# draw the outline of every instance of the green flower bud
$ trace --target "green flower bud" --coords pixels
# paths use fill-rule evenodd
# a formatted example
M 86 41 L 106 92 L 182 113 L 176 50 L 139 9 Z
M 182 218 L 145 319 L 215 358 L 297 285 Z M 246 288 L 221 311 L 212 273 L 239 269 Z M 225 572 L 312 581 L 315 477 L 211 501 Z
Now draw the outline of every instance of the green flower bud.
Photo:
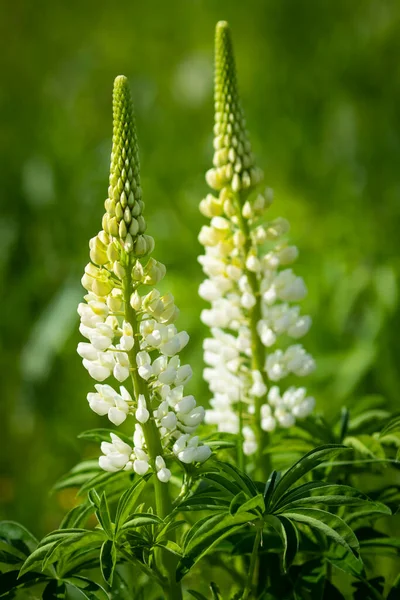
M 118 312 L 122 310 L 123 308 L 123 295 L 122 290 L 119 289 L 115 287 L 107 297 L 106 302 L 109 309 L 113 312 Z
M 98 296 L 106 296 L 113 288 L 113 283 L 108 272 L 105 270 L 97 267 L 90 262 L 85 268 L 85 272 L 82 278 L 81 282 L 84 288 L 92 292 Z
M 144 268 L 144 274 L 143 283 L 147 285 L 155 285 L 160 282 L 165 275 L 166 271 L 165 265 L 152 258 L 151 257 Z
M 139 233 L 144 233 L 146 230 L 146 223 L 144 218 L 141 214 L 137 219 L 139 229 Z
M 108 246 L 107 251 L 107 255 L 109 260 L 108 262 L 114 263 L 117 259 L 118 261 L 120 257 L 116 244 L 112 242 Z
M 126 271 L 122 264 L 120 262 L 116 261 L 115 261 L 113 265 L 113 271 L 118 278 L 122 280 L 125 276 L 126 275 Z
M 260 179 L 260 172 L 255 168 L 244 117 L 239 98 L 236 75 L 236 71 L 232 41 L 229 27 L 226 22 L 222 21 L 216 25 L 215 48 L 215 85 L 214 92 L 215 106 L 214 147 L 215 151 L 213 162 L 215 168 L 208 171 L 206 175 L 206 180 L 209 186 L 218 191 L 227 185 L 231 185 L 232 190 L 236 193 L 254 187 Z
M 153 237 L 145 234 L 141 237 L 143 237 L 146 243 L 147 248 L 145 254 L 146 255 L 151 254 L 153 251 L 155 246 L 155 242 Z
M 142 281 L 143 275 L 144 277 L 144 272 L 143 267 L 139 260 L 137 260 L 134 266 L 133 265 L 131 276 L 134 281 Z
M 109 198 L 105 201 L 105 206 L 109 219 L 105 219 L 106 230 L 109 234 L 122 240 L 126 240 L 128 230 L 132 220 L 132 210 L 135 205 L 139 206 L 141 195 L 138 150 L 132 103 L 127 79 L 123 76 L 115 78 L 113 96 L 113 143 L 112 147 L 109 186 Z M 129 232 L 133 238 L 137 235 L 133 228 Z M 131 246 L 130 239 L 124 245 Z
M 133 293 L 132 294 L 130 300 L 130 304 L 132 308 L 136 311 L 139 311 L 141 307 L 142 300 L 138 292 L 136 291 Z
M 136 256 L 144 256 L 148 253 L 147 249 L 147 245 L 145 237 L 142 235 L 138 235 L 134 244 L 134 252 Z
M 139 226 L 138 221 L 134 218 L 133 217 L 129 227 L 129 233 L 133 236 L 131 237 L 136 237 L 139 231 Z
M 98 235 L 90 240 L 89 244 L 90 250 L 90 258 L 92 262 L 98 265 L 104 265 L 109 262 L 107 254 L 107 247 L 100 239 Z

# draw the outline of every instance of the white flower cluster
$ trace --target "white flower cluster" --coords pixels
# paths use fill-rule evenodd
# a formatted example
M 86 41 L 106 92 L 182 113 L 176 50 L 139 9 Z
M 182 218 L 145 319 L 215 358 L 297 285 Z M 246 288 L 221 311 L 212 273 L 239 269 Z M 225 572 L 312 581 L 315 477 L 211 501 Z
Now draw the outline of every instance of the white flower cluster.
M 298 303 L 307 294 L 303 279 L 295 274 L 290 266 L 298 256 L 297 248 L 288 245 L 285 239 L 289 226 L 286 220 L 277 219 L 262 225 L 259 219 L 272 201 L 269 189 L 264 196 L 258 195 L 253 202 L 247 200 L 241 209 L 242 214 L 238 215 L 232 190 L 227 187 L 216 197 L 209 194 L 200 206 L 201 212 L 211 219 L 210 225 L 202 227 L 198 238 L 205 247 L 205 255 L 198 257 L 207 278 L 200 286 L 199 295 L 211 304 L 211 308 L 202 310 L 201 319 L 211 330 L 212 337 L 204 341 L 205 378 L 213 395 L 210 403 L 212 408 L 206 412 L 206 422 L 216 424 L 220 431 L 239 432 L 239 402 L 247 407 L 243 420 L 244 452 L 251 455 L 258 448 L 253 425 L 256 417 L 265 431 L 273 431 L 277 426 L 290 427 L 299 418 L 306 417 L 314 408 L 314 399 L 306 396 L 306 389 L 290 387 L 281 396 L 277 387 L 268 388 L 271 382 L 277 382 L 290 375 L 305 376 L 315 370 L 314 360 L 299 343 L 291 344 L 290 340 L 297 340 L 307 333 L 311 324 L 311 318 L 300 314 Z M 258 352 L 261 345 L 263 362 L 259 369 L 254 369 L 254 352 Z M 255 409 L 265 397 L 260 414 L 255 415 Z M 243 220 L 248 232 L 247 238 L 243 231 Z
M 173 322 L 179 313 L 171 294 L 162 295 L 155 288 L 142 297 L 137 288 L 143 283 L 147 284 L 159 281 L 165 272 L 165 267 L 151 257 L 145 267 L 136 259 L 131 275 L 134 290 L 130 296 L 130 307 L 134 312 L 139 328 L 135 335 L 131 324 L 125 319 L 127 311 L 123 290 L 126 271 L 120 262 L 99 267 L 90 263 L 86 268 L 82 283 L 89 293 L 85 296 L 86 302 L 79 305 L 78 312 L 81 318 L 80 331 L 89 341 L 78 343 L 78 352 L 83 359 L 83 364 L 93 378 L 99 382 L 87 397 L 90 406 L 98 415 L 105 415 L 117 427 L 130 415 L 136 419 L 134 444 L 132 448 L 113 434 L 111 445 L 103 441 L 100 465 L 103 469 L 111 471 L 132 469 L 139 474 L 145 473 L 150 467 L 142 426 L 152 418 L 157 425 L 164 449 L 184 463 L 203 462 L 212 454 L 210 448 L 200 443 L 198 437 L 192 435 L 204 418 L 204 408 L 196 405 L 194 396 L 184 396 L 184 385 L 193 377 L 190 365 L 181 365 L 178 353 L 188 344 L 189 336 L 185 331 L 178 332 Z M 118 392 L 110 385 L 100 383 L 112 376 L 120 383 L 129 380 L 135 369 L 147 392 L 133 397 L 123 385 Z M 171 475 L 160 455 L 155 464 L 158 478 L 162 481 L 167 481 Z M 104 231 L 99 236 L 104 237 Z
M 199 241 L 205 248 L 205 255 L 198 257 L 207 278 L 200 286 L 199 295 L 212 306 L 202 311 L 201 319 L 211 330 L 211 337 L 204 341 L 205 378 L 212 392 L 211 409 L 206 412 L 206 422 L 218 425 L 219 431 L 238 433 L 242 424 L 244 454 L 256 453 L 261 429 L 272 432 L 277 426 L 288 427 L 312 411 L 314 400 L 306 397 L 305 388 L 289 388 L 280 395 L 279 387 L 270 387 L 270 382 L 277 382 L 290 375 L 304 376 L 312 372 L 315 366 L 312 358 L 299 343 L 291 343 L 306 334 L 311 324 L 310 317 L 301 315 L 297 304 L 306 294 L 306 288 L 302 278 L 295 275 L 291 267 L 298 255 L 297 247 L 288 245 L 285 237 L 289 230 L 289 221 L 279 217 L 265 223 L 264 214 L 273 201 L 270 188 L 260 195 L 256 191 L 263 178 L 263 172 L 256 166 L 239 97 L 232 40 L 228 24 L 223 20 L 216 26 L 214 92 L 215 108 L 213 168 L 206 172 L 206 181 L 216 194 L 210 193 L 200 202 L 200 212 L 211 221 L 200 230 Z

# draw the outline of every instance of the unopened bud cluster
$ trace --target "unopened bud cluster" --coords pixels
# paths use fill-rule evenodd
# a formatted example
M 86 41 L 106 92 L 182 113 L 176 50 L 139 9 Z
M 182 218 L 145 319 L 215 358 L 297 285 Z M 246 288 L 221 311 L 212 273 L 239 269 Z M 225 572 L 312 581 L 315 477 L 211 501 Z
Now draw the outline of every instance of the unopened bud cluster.
M 204 417 L 204 408 L 196 406 L 194 396 L 184 396 L 184 387 L 192 375 L 190 365 L 181 365 L 178 355 L 190 339 L 185 331 L 179 332 L 174 324 L 179 312 L 170 293 L 162 295 L 155 287 L 165 275 L 165 266 L 153 258 L 146 258 L 154 248 L 154 239 L 145 234 L 146 224 L 143 214 L 139 173 L 138 153 L 129 88 L 125 77 L 117 77 L 114 89 L 114 130 L 109 195 L 105 203 L 106 212 L 102 220 L 103 230 L 89 242 L 91 262 L 86 266 L 82 284 L 88 292 L 77 309 L 81 319 L 80 332 L 89 341 L 79 343 L 78 352 L 86 369 L 96 382 L 95 391 L 88 394 L 87 399 L 93 411 L 108 418 L 114 425 L 119 426 L 130 416 L 135 426 L 131 447 L 113 433 L 110 442 L 103 442 L 99 465 L 108 472 L 133 469 L 137 474 L 143 474 L 153 467 L 160 481 L 167 482 L 171 475 L 163 457 L 172 456 L 185 463 L 204 462 L 212 452 L 193 434 Z M 164 455 L 150 456 L 146 442 L 146 424 L 152 421 L 156 424 Z M 112 386 L 112 379 L 121 384 L 118 391 Z
M 201 319 L 211 330 L 212 337 L 204 341 L 205 377 L 213 394 L 205 421 L 217 425 L 220 431 L 238 433 L 241 412 L 244 424 L 242 430 L 245 454 L 252 454 L 258 449 L 254 425 L 258 419 L 263 430 L 271 432 L 277 427 L 291 427 L 296 419 L 306 417 L 314 408 L 314 398 L 307 396 L 305 388 L 290 387 L 285 390 L 274 384 L 290 375 L 302 377 L 312 372 L 315 367 L 314 360 L 297 341 L 308 332 L 312 318 L 301 315 L 298 303 L 306 294 L 305 282 L 293 272 L 292 265 L 298 257 L 298 248 L 287 243 L 289 224 L 285 219 L 279 218 L 268 221 L 265 214 L 272 202 L 271 189 L 259 194 L 255 189 L 261 178 L 260 173 L 255 167 L 244 127 L 244 119 L 239 105 L 232 45 L 227 23 L 218 23 L 216 37 L 216 79 L 215 83 L 216 111 L 214 169 L 208 172 L 206 178 L 210 186 L 219 192 L 218 196 L 210 194 L 199 204 L 202 214 L 210 219 L 210 224 L 202 227 L 198 238 L 205 248 L 205 255 L 198 257 L 207 278 L 200 286 L 199 295 L 211 304 L 211 308 L 202 311 Z M 247 406 L 244 416 L 239 409 L 239 402 Z

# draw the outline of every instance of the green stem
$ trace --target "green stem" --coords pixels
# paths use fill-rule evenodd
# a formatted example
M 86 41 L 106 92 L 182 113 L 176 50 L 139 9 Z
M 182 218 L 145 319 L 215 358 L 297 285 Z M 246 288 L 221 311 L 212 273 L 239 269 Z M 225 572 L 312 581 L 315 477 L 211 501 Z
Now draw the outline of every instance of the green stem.
M 253 546 L 250 563 L 246 585 L 243 593 L 242 600 L 247 600 L 251 592 L 254 575 L 258 554 L 258 550 L 260 543 L 262 531 L 262 527 L 258 526 Z
M 251 335 L 251 342 L 252 358 L 251 369 L 259 371 L 262 375 L 265 383 L 267 386 L 267 382 L 264 369 L 265 359 L 265 350 L 257 331 L 257 325 L 262 317 L 260 288 L 258 279 L 256 274 L 245 267 L 244 271 L 256 302 L 250 312 L 249 324 Z M 262 430 L 261 425 L 261 407 L 266 399 L 262 397 L 255 400 L 255 423 L 257 446 L 256 466 L 254 475 L 256 479 L 267 482 L 270 472 L 270 460 L 268 455 L 264 454 L 264 449 L 268 446 L 269 440 L 268 433 Z M 249 224 L 242 214 L 242 208 L 246 198 L 239 194 L 235 194 L 239 226 L 245 238 L 244 249 L 246 259 L 252 246 Z
M 123 287 L 125 306 L 125 319 L 132 327 L 134 338 L 134 346 L 128 353 L 131 369 L 131 373 L 135 397 L 137 398 L 141 394 L 145 395 L 146 405 L 150 413 L 150 417 L 146 423 L 141 424 L 151 465 L 155 469 L 155 460 L 157 456 L 163 456 L 163 450 L 159 430 L 152 415 L 152 410 L 148 385 L 139 375 L 136 361 L 136 357 L 140 349 L 137 314 L 130 304 L 130 298 L 132 287 L 131 270 L 132 266 L 129 258 Z M 168 576 L 170 587 L 164 591 L 171 600 L 182 600 L 182 595 L 181 585 L 175 581 L 176 566 L 177 562 L 176 557 L 166 550 L 161 549 L 157 554 Z M 172 504 L 169 492 L 169 484 L 161 482 L 156 475 L 153 477 L 154 483 L 155 502 L 157 515 L 164 520 L 172 511 Z

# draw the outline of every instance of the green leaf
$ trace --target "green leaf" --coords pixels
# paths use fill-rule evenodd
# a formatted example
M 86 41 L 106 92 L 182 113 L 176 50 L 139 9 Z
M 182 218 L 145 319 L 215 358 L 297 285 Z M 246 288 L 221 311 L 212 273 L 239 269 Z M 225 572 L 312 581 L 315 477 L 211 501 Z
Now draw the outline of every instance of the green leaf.
M 99 549 L 97 548 L 90 547 L 88 548 L 83 548 L 65 557 L 62 557 L 57 566 L 58 575 L 65 577 L 75 576 L 78 573 L 83 570 L 91 569 L 99 567 Z
M 24 574 L 23 576 L 19 576 L 19 570 L 12 570 L 5 573 L 0 573 L 0 598 L 10 598 L 10 591 L 27 588 L 50 580 L 49 577 L 41 573 L 33 572 Z
M 108 540 L 103 543 L 100 553 L 100 566 L 103 577 L 106 582 L 111 586 L 112 584 L 114 572 L 116 565 L 117 558 L 117 554 L 114 542 L 112 540 Z
M 78 435 L 78 438 L 94 442 L 101 442 L 103 441 L 110 442 L 110 434 L 112 433 L 118 436 L 121 440 L 130 445 L 132 442 L 132 438 L 118 430 L 109 429 L 105 428 L 99 428 L 85 431 Z
M 271 474 L 267 482 L 266 483 L 264 491 L 264 500 L 266 509 L 268 508 L 276 485 L 279 480 L 280 476 L 280 472 L 274 470 Z
M 110 600 L 109 596 L 102 586 L 95 582 L 88 579 L 84 577 L 78 576 L 72 576 L 65 579 L 65 583 L 70 586 L 75 590 L 73 591 L 78 591 L 82 596 L 88 600 Z
M 308 453 L 292 466 L 282 477 L 276 486 L 271 501 L 276 502 L 283 494 L 286 491 L 309 472 L 317 466 L 327 461 L 348 449 L 341 445 L 333 444 L 331 445 L 321 446 Z
M 188 512 L 186 511 L 215 510 L 220 511 L 224 508 L 228 509 L 230 505 L 229 501 L 222 497 L 218 498 L 208 497 L 204 494 L 194 494 L 194 495 L 185 500 L 178 505 L 178 510 L 181 511 Z
M 236 496 L 242 489 L 238 486 L 236 482 L 233 482 L 224 475 L 218 473 L 212 472 L 208 472 L 203 475 L 204 479 L 211 481 L 214 485 L 223 491 L 227 491 L 229 493 L 233 496 Z
M 112 539 L 114 535 L 114 526 L 111 520 L 109 509 L 105 493 L 103 493 L 101 497 L 99 509 L 96 511 L 96 515 L 100 523 L 108 537 Z
M 385 459 L 385 453 L 380 442 L 375 438 L 371 436 L 367 435 L 362 435 L 355 437 L 351 436 L 344 439 L 345 445 L 350 446 L 363 456 L 371 458 L 381 459 Z
M 24 555 L 24 560 L 32 552 L 35 550 L 38 544 L 38 540 L 24 527 L 17 522 L 9 521 L 0 521 L 0 538 L 3 542 L 11 547 L 10 552 L 12 551 L 11 548 L 13 548 Z
M 258 491 L 257 488 L 251 479 L 246 473 L 241 471 L 233 465 L 228 463 L 219 461 L 215 461 L 215 463 L 219 468 L 223 472 L 232 477 L 232 478 L 245 493 L 251 496 L 257 494 Z
M 325 495 L 321 496 L 314 496 L 304 497 L 286 504 L 274 512 L 291 510 L 303 507 L 307 508 L 308 505 L 314 506 L 319 504 L 323 504 L 329 506 L 357 506 L 364 505 L 372 510 L 376 507 L 381 512 L 380 508 L 384 505 L 377 503 L 357 497 L 337 495 Z
M 123 525 L 127 518 L 134 508 L 147 482 L 151 475 L 147 474 L 146 475 L 137 480 L 133 482 L 131 486 L 125 491 L 120 500 L 117 507 L 115 522 L 117 530 Z
M 287 511 L 281 515 L 293 521 L 307 525 L 311 528 L 323 533 L 327 537 L 334 542 L 343 546 L 347 549 L 358 550 L 359 544 L 357 539 L 353 531 L 344 520 L 337 516 L 321 509 L 316 509 L 306 508 L 293 511 Z
M 352 551 L 338 544 L 331 544 L 328 550 L 324 554 L 325 558 L 333 565 L 337 568 L 350 575 L 357 578 L 362 577 L 365 575 L 364 565 L 360 557 L 356 556 Z
M 378 548 L 393 549 L 396 553 L 400 553 L 400 538 L 394 537 L 388 537 L 383 537 L 375 538 L 363 540 L 360 541 L 360 547 L 361 551 L 365 551 L 365 549 L 372 548 L 374 549 L 374 552 L 378 552 Z
M 265 522 L 271 525 L 279 535 L 282 541 L 284 550 L 283 555 L 283 566 L 285 573 L 292 563 L 298 551 L 299 545 L 299 539 L 297 530 L 290 520 L 282 516 L 277 517 L 273 515 L 267 515 L 265 518 Z
M 237 446 L 237 436 L 234 434 L 223 432 L 217 432 L 201 440 L 204 442 L 204 443 L 214 450 L 229 448 L 233 448 Z
M 213 600 L 223 600 L 221 594 L 220 590 L 217 584 L 213 582 L 211 582 L 210 585 L 210 589 L 212 593 L 213 596 Z
M 232 500 L 230 504 L 229 511 L 231 515 L 234 515 L 240 507 L 243 504 L 247 501 L 248 497 L 243 491 L 240 491 Z
M 177 556 L 181 557 L 183 553 L 181 547 L 175 542 L 171 540 L 162 540 L 157 542 L 153 545 L 156 547 L 162 547 L 173 554 Z
M 398 598 L 400 594 L 400 575 L 398 575 L 387 597 L 387 600 L 398 600 Z
M 125 471 L 113 472 L 113 473 L 101 471 L 93 477 L 89 478 L 85 483 L 83 483 L 78 491 L 78 495 L 80 496 L 95 488 L 99 491 L 105 488 L 110 481 L 115 485 L 117 482 L 125 480 L 130 481 L 130 475 Z
M 340 496 L 345 498 L 350 497 L 360 497 L 366 499 L 367 497 L 353 487 L 339 484 L 334 484 L 321 481 L 312 481 L 314 482 L 309 482 L 287 491 L 274 506 L 274 511 L 278 511 L 284 506 L 301 499 L 312 498 L 314 494 L 318 496 Z
M 22 552 L 13 546 L 8 544 L 5 542 L 0 541 L 0 563 L 8 565 L 14 565 L 22 564 L 26 559 L 26 554 Z
M 265 505 L 264 498 L 262 494 L 257 494 L 257 495 L 243 503 L 237 510 L 236 513 L 255 511 L 260 517 L 265 510 Z
M 71 509 L 65 516 L 60 525 L 60 529 L 78 528 L 85 524 L 87 520 L 94 511 L 94 506 L 90 503 L 83 502 L 77 506 Z
M 64 559 L 77 550 L 87 547 L 99 546 L 104 539 L 104 532 L 101 530 L 89 531 L 69 536 L 62 540 L 54 543 L 52 548 L 47 551 L 45 558 L 45 564 L 46 566 L 54 563 L 62 558 Z
M 400 416 L 398 416 L 390 420 L 382 430 L 379 435 L 384 436 L 395 432 L 399 432 L 400 430 Z
M 26 573 L 36 570 L 41 571 L 43 561 L 50 550 L 52 550 L 57 543 L 57 540 L 50 542 L 43 545 L 39 545 L 37 549 L 33 551 L 31 555 L 27 558 L 22 567 L 20 571 L 20 578 Z
M 154 514 L 150 513 L 133 513 L 120 529 L 120 533 L 125 532 L 130 529 L 148 525 L 160 525 L 164 524 L 164 521 Z
M 57 600 L 57 599 L 61 600 L 65 598 L 65 594 L 66 590 L 65 584 L 54 579 L 49 582 L 43 591 L 42 596 L 42 600 Z
M 197 600 L 210 600 L 202 594 L 194 590 L 189 589 L 187 591 L 191 596 Z
M 177 581 L 180 581 L 185 574 L 190 570 L 192 566 L 200 560 L 203 556 L 209 552 L 220 542 L 228 536 L 257 518 L 253 513 L 241 513 L 233 516 L 229 515 L 216 515 L 206 520 L 202 520 L 201 526 L 197 527 L 195 532 L 191 537 L 187 536 L 185 542 L 184 555 L 178 565 L 177 570 Z
M 350 419 L 348 431 L 353 435 L 357 435 L 365 433 L 371 433 L 377 431 L 377 427 L 382 421 L 386 420 L 391 415 L 388 411 L 380 409 L 374 409 L 362 413 Z

